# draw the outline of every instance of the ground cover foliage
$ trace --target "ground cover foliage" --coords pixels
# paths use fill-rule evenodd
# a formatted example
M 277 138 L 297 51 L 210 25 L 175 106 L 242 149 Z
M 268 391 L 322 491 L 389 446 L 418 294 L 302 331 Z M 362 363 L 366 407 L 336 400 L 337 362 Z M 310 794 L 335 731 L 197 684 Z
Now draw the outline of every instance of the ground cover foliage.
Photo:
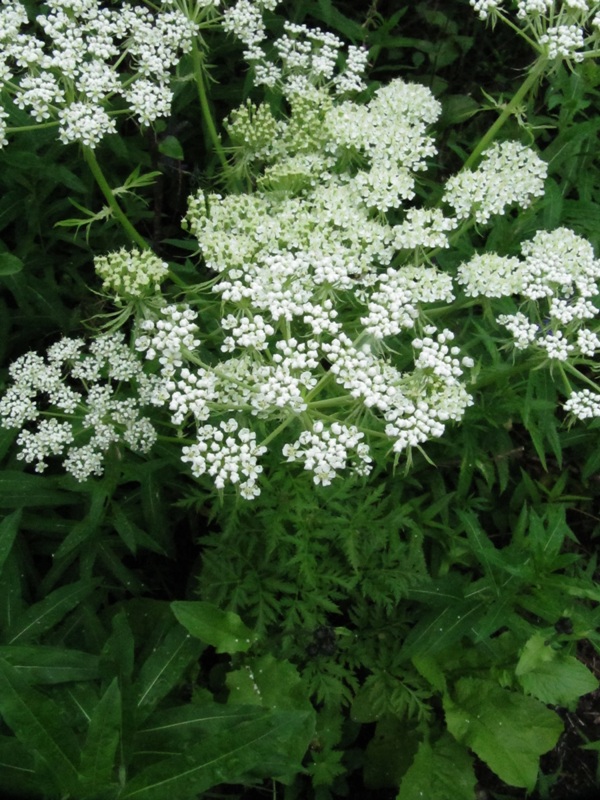
M 598 364 L 600 169 L 598 165 L 600 5 L 586 0 L 392 2 L 133 2 L 4 2 L 0 4 L 2 102 L 0 106 L 0 343 L 3 389 L 0 399 L 0 786 L 4 797 L 75 800 L 234 798 L 420 800 L 596 797 L 600 720 Z

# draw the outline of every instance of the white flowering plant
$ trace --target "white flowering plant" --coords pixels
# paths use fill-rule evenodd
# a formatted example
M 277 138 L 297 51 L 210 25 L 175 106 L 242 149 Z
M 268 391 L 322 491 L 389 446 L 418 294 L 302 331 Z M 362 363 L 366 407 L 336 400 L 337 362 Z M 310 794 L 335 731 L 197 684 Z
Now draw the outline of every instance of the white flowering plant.
M 56 239 L 21 236 L 12 250 L 0 241 L 0 263 L 18 336 L 0 402 L 10 515 L 0 528 L 9 543 L 5 590 L 26 597 L 13 538 L 33 530 L 31 546 L 44 594 L 4 617 L 0 678 L 12 692 L 0 697 L 0 715 L 8 727 L 6 780 L 19 787 L 18 769 L 30 772 L 34 796 L 44 797 L 44 781 L 65 797 L 159 797 L 164 790 L 183 800 L 226 784 L 287 783 L 291 797 L 356 797 L 349 788 L 360 768 L 361 791 L 398 791 L 398 800 L 444 794 L 472 800 L 483 763 L 507 791 L 535 791 L 541 756 L 556 747 L 563 725 L 551 705 L 571 711 L 598 686 L 589 652 L 600 652 L 593 621 L 599 599 L 594 569 L 573 553 L 573 503 L 595 521 L 592 480 L 598 469 L 600 260 L 596 255 L 600 172 L 574 178 L 562 151 L 582 157 L 597 131 L 594 61 L 600 37 L 600 4 L 592 2 L 455 2 L 488 43 L 498 34 L 479 25 L 476 16 L 519 36 L 529 60 L 522 83 L 487 126 L 490 105 L 432 89 L 407 71 L 376 82 L 370 72 L 409 7 L 387 19 L 373 7 L 360 22 L 329 4 L 307 2 L 294 9 L 273 0 L 124 2 L 0 0 L 1 141 L 10 179 L 18 173 L 18 136 L 71 156 L 52 173 L 66 179 L 85 218 L 55 220 Z M 66 699 L 59 691 L 46 698 L 18 674 L 19 661 L 46 666 L 54 686 L 62 658 L 81 694 L 66 745 L 50 721 L 39 736 L 19 714 L 19 702 L 31 703 L 45 722 Z M 409 24 L 448 27 L 448 39 L 436 50 L 406 35 L 401 41 L 456 62 L 476 41 L 422 7 Z M 35 330 L 40 285 L 52 312 L 39 324 L 62 335 L 42 353 Z M 359 725 L 376 726 L 362 756 L 353 755 Z M 232 51 L 245 60 L 244 86 L 226 58 Z M 552 98 L 580 86 L 567 112 Z M 393 757 L 399 736 L 408 742 L 406 759 Z M 95 213 L 92 178 L 107 204 Z M 85 226 L 86 243 L 61 231 Z M 13 185 L 4 209 L 21 207 Z M 218 723 L 198 722 L 198 704 Z M 180 699 L 184 682 L 192 683 L 192 700 Z M 54 508 L 44 522 L 31 509 Z M 213 671 L 215 653 L 230 660 Z M 161 577 L 167 558 L 179 563 Z

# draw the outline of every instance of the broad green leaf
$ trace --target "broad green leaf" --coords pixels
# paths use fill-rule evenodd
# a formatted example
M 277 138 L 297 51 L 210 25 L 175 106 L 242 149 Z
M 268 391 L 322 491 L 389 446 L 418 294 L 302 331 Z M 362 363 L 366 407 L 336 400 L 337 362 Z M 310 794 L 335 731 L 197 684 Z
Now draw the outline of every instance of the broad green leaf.
M 227 674 L 226 683 L 230 691 L 229 703 L 255 705 L 277 710 L 292 709 L 311 711 L 312 706 L 308 698 L 307 689 L 295 666 L 288 661 L 276 659 L 272 654 L 266 655 L 252 660 L 239 670 L 232 671 Z
M 24 265 L 21 259 L 12 254 L 4 252 L 5 253 L 0 253 L 0 276 L 12 275 L 21 271 Z
M 57 481 L 52 477 L 45 477 L 12 470 L 5 470 L 0 473 L 0 508 L 47 506 L 74 504 L 81 502 L 81 495 L 62 491 L 56 488 Z
M 502 688 L 492 681 L 472 678 L 462 678 L 456 683 L 453 700 L 448 694 L 444 696 L 443 702 L 448 730 L 460 742 L 469 747 L 507 784 L 533 791 L 537 778 L 539 757 L 555 745 L 563 728 L 560 718 L 537 700 Z
M 164 638 L 142 665 L 135 687 L 137 700 L 136 704 L 143 717 L 147 716 L 161 699 L 167 695 L 182 679 L 183 674 L 193 662 L 197 660 L 205 646 L 188 634 L 179 625 L 170 629 Z
M 397 800 L 451 800 L 474 800 L 476 780 L 471 757 L 465 748 L 452 739 L 447 733 L 432 745 L 422 741 L 412 764 L 402 780 Z
M 77 764 L 78 745 L 74 733 L 70 730 L 61 717 L 59 709 L 54 702 L 30 686 L 9 663 L 0 658 L 0 715 L 16 736 L 26 747 L 34 750 L 45 763 L 61 791 L 76 796 L 77 790 Z
M 438 652 L 459 641 L 470 632 L 485 609 L 481 603 L 468 600 L 462 600 L 425 614 L 407 636 L 402 646 L 402 657 L 407 658 L 412 658 L 416 655 L 420 656 L 432 654 Z
M 22 510 L 18 509 L 3 520 L 0 524 L 0 573 L 8 555 L 12 549 L 13 543 L 19 528 L 20 518 L 21 520 Z
M 534 634 L 525 645 L 515 671 L 520 684 L 524 690 L 546 704 L 559 705 L 573 709 L 580 697 L 597 689 L 599 684 L 593 674 L 575 657 L 561 653 L 545 643 L 545 637 L 539 634 Z
M 6 660 L 10 664 L 31 684 L 54 684 L 75 681 L 95 680 L 98 676 L 98 657 L 85 652 L 43 645 L 9 645 L 0 647 L 0 657 Z
M 176 601 L 171 604 L 171 608 L 178 621 L 188 630 L 191 635 L 209 645 L 215 647 L 217 653 L 229 653 L 246 652 L 250 647 L 254 638 L 252 631 L 246 627 L 239 616 L 232 612 L 222 610 L 211 603 L 202 601 Z
M 313 732 L 310 715 L 303 712 L 286 711 L 282 712 L 265 712 L 264 716 L 238 725 L 234 728 L 203 739 L 180 754 L 158 762 L 144 770 L 129 782 L 120 796 L 120 800 L 188 800 L 216 785 L 223 783 L 242 783 L 261 777 L 277 777 L 281 772 L 300 771 L 300 764 L 290 759 L 289 751 L 306 750 Z
M 74 608 L 95 589 L 96 583 L 89 580 L 84 580 L 58 588 L 43 600 L 30 607 L 16 620 L 7 633 L 8 644 L 21 643 L 34 639 L 57 624 L 68 612 Z
M 178 139 L 175 136 L 169 135 L 159 142 L 158 147 L 159 152 L 171 159 L 178 160 L 183 160 L 184 154 L 182 146 Z
M 115 771 L 115 759 L 121 731 L 121 695 L 116 677 L 109 686 L 95 708 L 90 721 L 86 740 L 81 752 L 80 779 L 84 797 L 95 797 L 100 790 L 105 789 L 112 779 Z
M 375 727 L 375 731 L 365 750 L 365 763 L 363 769 L 364 784 L 371 789 L 378 789 L 386 787 L 397 787 L 410 765 L 416 753 L 420 737 L 416 728 L 416 724 L 406 719 L 400 720 L 394 716 L 388 715 L 379 721 Z

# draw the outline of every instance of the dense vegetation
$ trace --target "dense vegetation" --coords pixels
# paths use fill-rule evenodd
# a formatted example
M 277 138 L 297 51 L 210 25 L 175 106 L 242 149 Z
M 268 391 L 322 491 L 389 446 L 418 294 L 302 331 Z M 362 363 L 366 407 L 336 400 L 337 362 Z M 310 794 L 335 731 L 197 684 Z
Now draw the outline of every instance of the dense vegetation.
M 568 800 L 597 794 L 600 744 L 599 504 L 600 184 L 597 144 L 600 121 L 600 4 L 587 0 L 454 0 L 356 3 L 328 0 L 172 0 L 125 3 L 120 0 L 3 0 L 0 4 L 0 346 L 2 387 L 0 409 L 0 794 L 37 800 L 195 800 L 199 798 L 349 800 Z

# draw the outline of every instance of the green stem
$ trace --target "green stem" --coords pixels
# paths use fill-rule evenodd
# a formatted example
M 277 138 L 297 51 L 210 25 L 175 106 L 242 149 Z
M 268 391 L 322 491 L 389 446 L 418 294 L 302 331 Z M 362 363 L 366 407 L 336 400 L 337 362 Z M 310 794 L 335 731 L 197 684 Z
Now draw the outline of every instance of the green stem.
M 196 39 L 194 39 L 192 49 L 195 80 L 197 88 L 199 101 L 206 126 L 215 151 L 224 170 L 229 166 L 217 131 L 215 126 L 209 104 L 203 75 L 202 60 Z
M 112 190 L 109 185 L 104 175 L 92 149 L 86 146 L 83 146 L 84 157 L 97 183 L 109 205 L 115 217 L 129 236 L 141 249 L 146 250 L 151 248 L 146 241 L 133 226 L 119 205 Z
M 533 66 L 526 78 L 509 103 L 507 103 L 502 112 L 496 120 L 484 135 L 463 166 L 463 170 L 469 169 L 479 158 L 482 153 L 490 144 L 494 139 L 500 130 L 544 72 L 546 65 L 546 59 L 541 58 Z

